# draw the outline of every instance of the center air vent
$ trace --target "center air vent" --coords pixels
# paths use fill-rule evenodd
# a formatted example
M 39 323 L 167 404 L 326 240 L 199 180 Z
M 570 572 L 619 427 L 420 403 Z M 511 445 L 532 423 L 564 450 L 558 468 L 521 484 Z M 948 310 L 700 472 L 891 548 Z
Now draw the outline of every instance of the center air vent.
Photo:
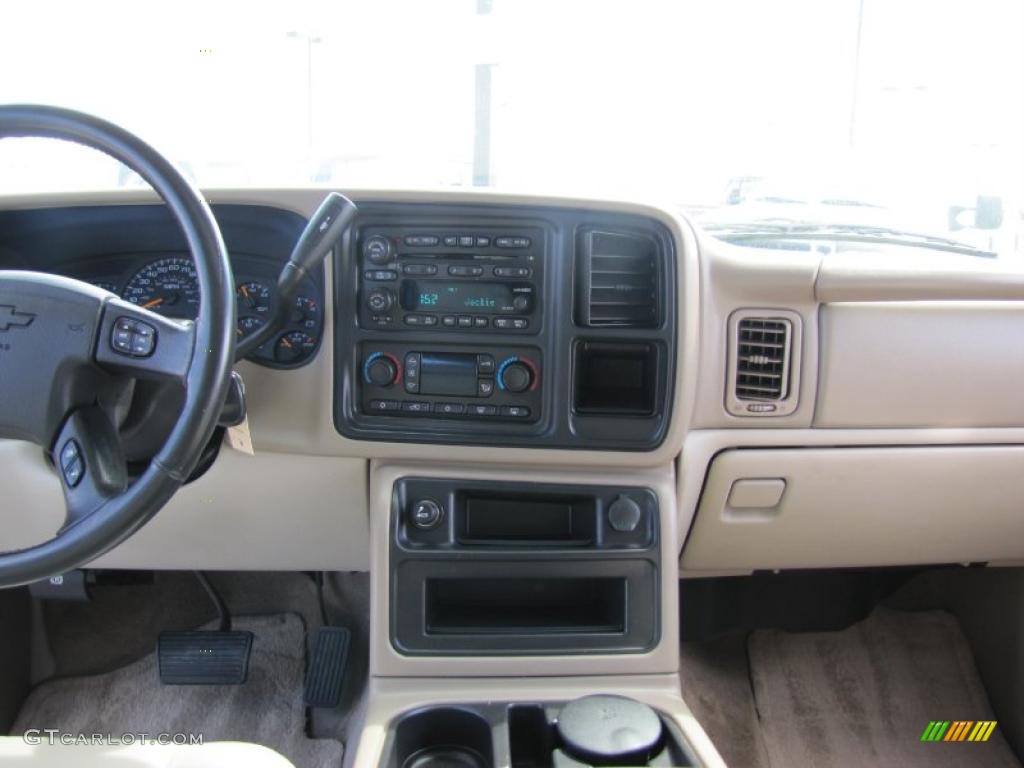
M 796 405 L 795 393 L 790 390 L 790 375 L 792 352 L 794 345 L 794 320 L 787 317 L 764 315 L 750 311 L 743 311 L 731 319 L 730 326 L 731 346 L 727 403 L 729 411 L 736 415 L 781 415 L 792 412 Z
M 577 266 L 577 287 L 576 318 L 578 325 L 594 327 L 655 327 L 659 321 L 659 282 L 658 247 L 653 239 L 641 236 L 590 230 L 580 236 Z

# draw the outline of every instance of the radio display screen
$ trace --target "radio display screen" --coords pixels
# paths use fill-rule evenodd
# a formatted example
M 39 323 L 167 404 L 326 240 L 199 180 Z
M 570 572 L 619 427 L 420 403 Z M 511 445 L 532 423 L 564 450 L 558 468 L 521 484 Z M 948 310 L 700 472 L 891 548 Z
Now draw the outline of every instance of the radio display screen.
M 446 311 L 470 313 L 474 312 L 491 313 L 510 312 L 514 311 L 512 290 L 508 285 L 500 283 L 445 281 L 440 280 L 425 281 L 407 280 L 402 282 L 401 295 L 401 306 L 406 311 Z

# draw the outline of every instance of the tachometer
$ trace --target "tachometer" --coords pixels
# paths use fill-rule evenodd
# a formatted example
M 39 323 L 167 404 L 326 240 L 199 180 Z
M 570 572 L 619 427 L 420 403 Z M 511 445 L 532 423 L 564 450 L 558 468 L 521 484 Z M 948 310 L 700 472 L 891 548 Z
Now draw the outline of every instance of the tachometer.
M 199 291 L 195 266 L 190 259 L 178 257 L 169 257 L 149 263 L 137 272 L 129 281 L 122 296 L 126 300 L 169 317 L 195 319 L 198 313 Z

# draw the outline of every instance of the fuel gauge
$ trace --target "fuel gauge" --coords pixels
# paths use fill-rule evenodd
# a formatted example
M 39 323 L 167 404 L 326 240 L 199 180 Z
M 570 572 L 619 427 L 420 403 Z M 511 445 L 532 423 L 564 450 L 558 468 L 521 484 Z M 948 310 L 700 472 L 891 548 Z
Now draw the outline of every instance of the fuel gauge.
M 307 333 L 300 331 L 293 331 L 283 335 L 279 338 L 274 350 L 274 359 L 280 363 L 289 364 L 298 362 L 310 356 L 316 347 L 316 340 Z

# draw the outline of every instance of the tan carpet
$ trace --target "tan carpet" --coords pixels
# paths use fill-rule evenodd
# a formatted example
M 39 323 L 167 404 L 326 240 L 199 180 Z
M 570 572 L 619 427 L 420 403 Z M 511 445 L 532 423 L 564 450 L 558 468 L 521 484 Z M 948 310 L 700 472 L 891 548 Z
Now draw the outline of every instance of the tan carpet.
M 698 643 L 686 643 L 682 644 L 680 670 L 683 698 L 728 765 L 744 768 L 768 768 L 768 758 L 757 716 L 750 684 L 746 637 L 736 636 L 720 640 Z
M 328 739 L 308 739 L 305 734 L 305 709 L 302 701 L 305 663 L 305 629 L 301 618 L 294 614 L 237 618 L 233 628 L 255 632 L 247 684 L 236 686 L 164 686 L 159 683 L 156 653 L 108 673 L 85 677 L 58 678 L 41 684 L 28 697 L 11 732 L 15 736 L 31 728 L 56 728 L 68 733 L 202 733 L 205 742 L 229 740 L 250 741 L 271 747 L 290 759 L 299 768 L 341 768 L 343 751 L 342 743 Z
M 754 699 L 771 768 L 854 766 L 920 766 L 924 768 L 959 768 L 963 766 L 1020 768 L 997 726 L 988 743 L 924 743 L 919 740 L 930 720 L 995 720 L 966 641 L 955 618 L 943 611 L 907 612 L 878 608 L 865 620 L 840 632 L 798 633 L 759 629 L 749 639 L 749 656 Z

